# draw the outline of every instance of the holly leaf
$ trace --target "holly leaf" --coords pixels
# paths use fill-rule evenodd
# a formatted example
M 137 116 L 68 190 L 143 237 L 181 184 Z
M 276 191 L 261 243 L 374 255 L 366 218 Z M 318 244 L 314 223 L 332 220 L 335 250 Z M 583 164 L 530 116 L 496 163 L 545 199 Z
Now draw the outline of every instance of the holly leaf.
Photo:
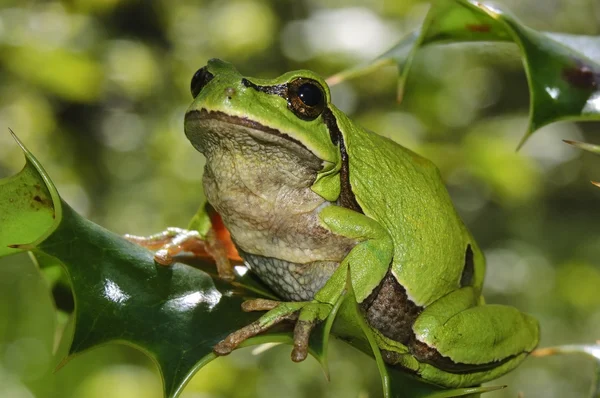
M 203 271 L 178 263 L 168 267 L 156 265 L 150 252 L 129 242 L 80 216 L 63 202 L 63 218 L 56 231 L 40 244 L 37 249 L 60 260 L 68 273 L 74 296 L 76 326 L 68 358 L 95 346 L 110 342 L 119 342 L 135 346 L 150 356 L 157 364 L 163 378 L 165 395 L 169 397 L 177 396 L 197 366 L 201 366 L 214 358 L 212 347 L 231 332 L 255 320 L 259 314 L 240 312 L 240 305 L 244 299 L 257 296 L 250 286 L 243 283 L 227 284 Z
M 11 177 L 0 179 L 0 227 L 0 256 L 18 253 L 33 247 L 36 241 L 42 240 L 51 230 L 56 223 L 56 217 L 60 218 L 60 214 L 55 211 L 54 202 L 59 200 L 58 193 L 50 181 L 49 185 L 44 178 L 45 174 L 41 166 L 33 156 L 27 156 L 25 165 L 19 173 Z M 10 132 L 26 154 L 28 153 L 26 149 L 18 140 L 11 129 Z M 31 241 L 32 245 L 17 245 Z
M 524 65 L 530 92 L 530 114 L 528 128 L 519 145 L 523 145 L 532 133 L 544 126 L 557 121 L 568 120 L 600 120 L 600 38 L 542 33 L 527 27 L 505 9 L 472 0 L 439 0 L 432 5 L 420 29 L 410 34 L 395 46 L 372 62 L 344 71 L 329 78 L 328 83 L 332 84 L 370 72 L 386 64 L 396 63 L 401 71 L 398 86 L 398 101 L 402 100 L 406 80 L 417 52 L 422 48 L 432 44 L 469 43 L 469 50 L 475 49 L 491 54 L 497 49 L 495 56 L 507 57 L 507 48 L 497 44 L 509 42 L 516 44 Z

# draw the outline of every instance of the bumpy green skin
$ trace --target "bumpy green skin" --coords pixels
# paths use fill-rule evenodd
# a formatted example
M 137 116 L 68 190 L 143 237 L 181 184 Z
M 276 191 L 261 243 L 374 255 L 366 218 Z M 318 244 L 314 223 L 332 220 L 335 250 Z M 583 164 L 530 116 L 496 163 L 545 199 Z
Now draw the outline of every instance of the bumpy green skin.
M 300 77 L 316 80 L 324 88 L 327 108 L 335 118 L 343 143 L 333 143 L 330 130 L 322 115 L 313 120 L 303 120 L 290 111 L 286 99 L 279 95 L 255 90 L 242 84 L 242 76 L 229 64 L 213 59 L 207 67 L 213 77 L 189 108 L 189 112 L 198 111 L 218 112 L 252 121 L 276 130 L 300 143 L 322 162 L 310 189 L 332 205 L 319 208 L 319 222 L 329 232 L 356 242 L 326 283 L 306 305 L 301 304 L 300 319 L 321 321 L 328 316 L 327 311 L 340 297 L 346 286 L 346 274 L 350 278 L 357 303 L 364 303 L 390 271 L 397 283 L 404 289 L 407 299 L 420 310 L 412 325 L 412 346 L 393 340 L 373 328 L 376 343 L 386 354 L 388 361 L 402 366 L 428 382 L 450 387 L 472 386 L 494 379 L 516 367 L 538 343 L 539 332 L 537 320 L 510 307 L 484 304 L 481 292 L 485 269 L 483 255 L 456 212 L 435 166 L 427 160 L 392 141 L 366 130 L 353 122 L 331 103 L 329 90 L 322 78 L 310 71 L 291 72 L 272 80 L 248 78 L 256 86 L 278 86 Z M 351 192 L 363 213 L 336 204 L 343 189 L 340 171 L 343 167 L 341 145 L 346 149 Z M 196 120 L 187 120 L 186 133 L 194 145 L 202 151 L 205 144 L 197 144 L 203 133 Z M 465 249 L 470 246 L 473 256 L 473 272 L 468 284 L 461 283 L 465 262 Z M 439 360 L 426 358 L 416 353 L 415 342 L 437 353 L 446 365 L 438 366 Z M 263 315 L 262 324 L 272 323 L 282 315 L 282 308 Z M 447 363 L 458 364 L 460 372 L 448 367 Z

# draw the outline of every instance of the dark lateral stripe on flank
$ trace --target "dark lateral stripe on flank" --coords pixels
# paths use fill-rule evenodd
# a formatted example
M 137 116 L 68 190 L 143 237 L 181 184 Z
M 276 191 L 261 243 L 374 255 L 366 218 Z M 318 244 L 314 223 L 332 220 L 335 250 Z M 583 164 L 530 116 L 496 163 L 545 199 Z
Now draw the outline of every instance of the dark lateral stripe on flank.
M 260 123 L 246 118 L 229 115 L 220 111 L 207 111 L 205 108 L 200 110 L 192 110 L 185 115 L 185 119 L 195 117 L 201 120 L 217 120 L 232 124 L 241 126 L 264 132 L 272 135 L 277 136 L 292 142 L 305 149 L 308 151 L 307 147 L 299 141 L 281 132 L 277 129 L 263 125 Z
M 332 142 L 339 146 L 342 162 L 340 172 L 341 193 L 338 202 L 341 206 L 358 212 L 364 214 L 363 210 L 358 203 L 352 190 L 349 175 L 349 161 L 343 137 L 338 127 L 336 118 L 328 107 L 323 112 L 322 117 L 329 131 Z
M 490 362 L 481 364 L 467 364 L 454 361 L 448 357 L 443 356 L 434 348 L 429 346 L 425 343 L 418 341 L 414 336 L 409 345 L 410 352 L 414 355 L 419 362 L 426 363 L 446 372 L 457 374 L 461 374 L 485 371 L 493 369 L 515 358 L 518 354 L 508 356 L 500 360 Z

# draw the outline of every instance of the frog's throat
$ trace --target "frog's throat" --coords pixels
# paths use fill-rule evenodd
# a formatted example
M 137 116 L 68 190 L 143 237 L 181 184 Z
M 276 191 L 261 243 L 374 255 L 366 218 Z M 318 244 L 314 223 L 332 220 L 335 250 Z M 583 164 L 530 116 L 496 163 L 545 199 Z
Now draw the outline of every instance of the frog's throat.
M 215 120 L 234 125 L 236 125 L 263 132 L 267 134 L 281 138 L 291 142 L 305 150 L 312 153 L 306 146 L 299 141 L 283 133 L 279 130 L 262 124 L 253 120 L 247 118 L 230 115 L 220 111 L 209 111 L 205 109 L 198 110 L 192 110 L 186 113 L 185 118 L 185 125 L 193 121 L 197 122 L 205 120 Z M 188 133 L 189 131 L 186 127 L 185 132 L 189 140 L 191 138 Z

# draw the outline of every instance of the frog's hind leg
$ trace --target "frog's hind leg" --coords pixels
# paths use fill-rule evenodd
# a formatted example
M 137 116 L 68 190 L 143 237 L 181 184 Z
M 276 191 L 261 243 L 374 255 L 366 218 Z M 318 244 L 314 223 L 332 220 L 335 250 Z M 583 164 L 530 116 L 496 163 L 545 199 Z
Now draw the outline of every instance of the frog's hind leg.
M 478 383 L 493 379 L 515 367 L 537 346 L 539 337 L 539 326 L 537 320 L 513 307 L 498 305 L 480 304 L 476 293 L 472 287 L 465 287 L 448 294 L 425 308 L 413 324 L 414 340 L 410 346 L 413 355 L 421 362 L 431 364 L 436 368 L 450 373 L 465 372 L 475 374 L 479 373 L 482 378 Z
M 351 284 L 354 299 L 358 302 L 364 301 L 379 284 L 389 269 L 392 258 L 393 246 L 391 238 L 385 229 L 374 220 L 358 212 L 337 206 L 329 206 L 322 209 L 319 215 L 321 224 L 334 233 L 353 239 L 357 242 L 323 286 L 314 296 L 313 301 L 293 302 L 282 302 L 253 323 L 231 334 L 213 348 L 216 355 L 225 355 L 231 352 L 245 339 L 254 336 L 287 319 L 292 319 L 297 315 L 297 320 L 294 332 L 294 348 L 292 352 L 292 360 L 298 362 L 307 358 L 310 333 L 317 324 L 324 321 L 333 322 L 337 308 L 346 297 L 347 283 Z M 248 305 L 255 310 L 261 310 L 260 306 Z

